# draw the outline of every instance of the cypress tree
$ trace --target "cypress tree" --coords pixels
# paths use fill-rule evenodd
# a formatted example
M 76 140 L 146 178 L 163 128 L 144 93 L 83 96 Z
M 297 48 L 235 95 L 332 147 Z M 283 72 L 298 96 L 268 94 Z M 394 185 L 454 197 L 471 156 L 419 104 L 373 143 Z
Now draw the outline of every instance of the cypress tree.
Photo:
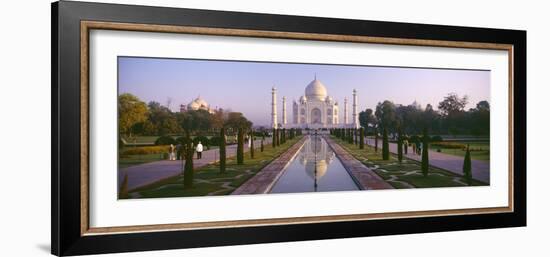
M 423 140 L 422 147 L 422 160 L 421 164 L 422 172 L 425 177 L 428 175 L 429 167 L 428 147 L 429 148 L 428 142 L 429 144 L 428 137 L 427 128 L 424 128 L 422 142 Z
M 400 126 L 398 129 L 398 143 L 397 141 L 398 158 L 399 162 L 402 162 L 403 156 L 403 141 L 402 134 Z
M 254 159 L 254 150 L 255 152 L 254 145 L 254 140 L 255 140 L 254 136 L 254 132 L 255 131 L 251 130 L 250 135 L 250 158 L 253 159 Z
M 220 172 L 223 173 L 226 171 L 226 144 L 225 129 L 223 126 L 220 130 L 220 144 L 219 148 L 220 162 Z
M 119 191 L 119 199 L 127 199 L 129 198 L 128 189 L 128 174 L 126 173 L 125 175 Z
M 364 149 L 364 128 L 362 127 L 360 128 L 359 139 L 360 137 L 359 142 L 359 147 L 360 149 Z
M 346 129 L 344 128 L 339 129 L 341 130 L 341 140 L 345 141 L 346 139 Z
M 274 127 L 272 130 L 272 147 L 275 148 L 276 146 L 276 130 Z
M 408 153 L 408 143 L 409 145 L 408 140 L 407 138 L 407 142 L 406 145 L 403 141 L 404 150 L 404 154 L 407 155 Z
M 469 186 L 473 185 L 472 184 L 472 180 L 471 161 L 471 156 L 469 148 L 469 145 L 468 145 L 466 150 L 466 154 L 464 159 L 463 168 L 464 178 Z
M 382 154 L 383 160 L 389 160 L 389 145 L 387 131 L 385 127 L 383 130 L 383 137 Z
M 185 154 L 184 176 L 184 189 L 188 189 L 192 187 L 193 185 L 194 174 L 193 167 L 193 158 L 194 152 L 192 140 L 190 138 L 189 132 L 186 133 L 187 143 L 185 149 L 184 148 Z
M 281 137 L 280 133 L 281 131 L 280 129 L 276 129 L 276 135 L 277 133 L 276 140 L 276 145 L 277 147 L 280 146 L 280 141 Z
M 352 144 L 354 143 L 354 130 L 350 128 L 349 131 L 349 143 Z
M 261 140 L 260 151 L 263 152 L 264 150 L 264 145 L 265 135 L 263 135 Z
M 282 142 L 283 144 L 286 143 L 286 128 L 283 128 L 282 131 Z
M 376 128 L 374 129 L 375 137 L 375 152 L 379 151 L 378 150 L 378 129 Z
M 242 128 L 239 128 L 238 131 L 238 136 L 237 155 L 237 164 L 243 164 L 244 162 L 244 133 Z

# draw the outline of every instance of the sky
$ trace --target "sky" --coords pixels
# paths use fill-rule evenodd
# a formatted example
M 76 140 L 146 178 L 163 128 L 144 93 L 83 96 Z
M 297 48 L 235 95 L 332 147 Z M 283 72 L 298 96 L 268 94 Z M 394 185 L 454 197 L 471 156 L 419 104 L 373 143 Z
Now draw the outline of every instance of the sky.
M 257 126 L 269 126 L 271 109 L 271 87 L 276 86 L 278 101 L 278 119 L 282 116 L 282 97 L 287 96 L 287 120 L 292 121 L 292 102 L 304 94 L 305 87 L 316 77 L 326 86 L 328 95 L 339 102 L 342 111 L 344 98 L 348 98 L 349 115 L 351 116 L 351 102 L 353 89 L 357 90 L 359 111 L 369 108 L 374 110 L 378 102 L 389 100 L 397 104 L 408 105 L 415 101 L 423 107 L 430 103 L 435 109 L 445 96 L 452 92 L 461 96 L 468 95 L 469 102 L 465 109 L 474 108 L 479 101 L 486 100 L 490 102 L 490 71 L 417 68 L 401 67 L 356 66 L 338 65 L 254 62 L 203 60 L 127 57 L 118 57 L 118 86 L 119 94 L 130 93 L 138 97 L 145 102 L 156 101 L 166 106 L 170 100 L 170 109 L 178 112 L 180 104 L 187 104 L 200 95 L 205 100 L 212 106 L 241 112 Z

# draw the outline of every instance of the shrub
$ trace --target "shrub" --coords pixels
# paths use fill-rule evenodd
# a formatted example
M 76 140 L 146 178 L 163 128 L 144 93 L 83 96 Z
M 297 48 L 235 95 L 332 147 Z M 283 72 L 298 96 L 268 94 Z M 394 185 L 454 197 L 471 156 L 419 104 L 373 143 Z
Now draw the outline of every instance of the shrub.
M 197 145 L 199 142 L 200 141 L 202 145 L 206 146 L 207 148 L 209 145 L 209 141 L 207 137 L 203 136 L 196 136 L 193 140 L 194 145 Z
M 155 141 L 155 145 L 165 145 L 176 144 L 176 140 L 171 136 L 161 136 Z
M 222 140 L 223 139 L 219 136 L 214 136 L 209 139 L 209 145 L 214 146 L 220 146 L 220 144 Z
M 437 135 L 433 136 L 431 138 L 432 143 L 433 142 L 442 142 L 443 140 L 443 138 L 441 136 Z
M 438 142 L 436 143 L 430 144 L 434 147 L 448 149 L 465 149 L 466 147 L 467 146 L 461 143 L 455 142 Z
M 137 147 L 133 147 L 122 150 L 120 153 L 122 156 L 133 155 L 157 154 L 162 153 L 167 153 L 169 150 L 167 146 L 139 146 Z

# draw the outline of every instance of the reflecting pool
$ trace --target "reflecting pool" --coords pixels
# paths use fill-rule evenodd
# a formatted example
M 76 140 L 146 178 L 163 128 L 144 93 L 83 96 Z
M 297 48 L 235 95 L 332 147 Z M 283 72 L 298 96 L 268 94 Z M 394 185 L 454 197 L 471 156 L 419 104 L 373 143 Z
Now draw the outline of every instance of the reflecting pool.
M 295 157 L 287 167 L 282 175 L 273 187 L 270 193 L 314 192 L 341 191 L 360 190 L 342 164 L 323 138 L 319 135 L 309 135 L 304 144 Z

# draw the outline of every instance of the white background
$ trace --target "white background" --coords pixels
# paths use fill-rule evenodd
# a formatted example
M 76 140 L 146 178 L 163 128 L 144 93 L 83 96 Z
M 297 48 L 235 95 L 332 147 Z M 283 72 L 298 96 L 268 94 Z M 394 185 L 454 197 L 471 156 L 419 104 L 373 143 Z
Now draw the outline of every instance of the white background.
M 151 1 L 132 1 L 195 8 L 349 18 L 472 26 L 523 29 L 528 30 L 528 117 L 528 173 L 528 227 L 502 229 L 424 234 L 269 244 L 121 254 L 117 256 L 220 256 L 260 256 L 303 255 L 330 256 L 346 254 L 370 255 L 445 256 L 548 256 L 548 230 L 550 226 L 550 173 L 546 159 L 548 121 L 543 120 L 548 114 L 545 104 L 550 93 L 547 61 L 550 56 L 550 34 L 546 25 L 550 21 L 544 1 L 531 2 L 525 1 L 405 1 L 303 1 L 280 0 L 276 1 Z M 3 5 L 3 14 L 0 18 L 2 29 L 2 39 L 0 43 L 1 70 L 0 83 L 0 136 L 0 170 L 2 177 L 0 192 L 2 210 L 0 216 L 0 256 L 45 256 L 49 254 L 50 218 L 50 46 L 50 2 L 45 0 L 30 1 L 12 1 Z M 23 156 L 28 152 L 30 157 Z
M 90 227 L 101 227 L 234 220 L 373 213 L 494 207 L 508 206 L 508 128 L 501 126 L 491 126 L 491 159 L 496 161 L 491 162 L 490 186 L 472 188 L 466 187 L 401 190 L 382 190 L 347 192 L 330 192 L 311 194 L 283 194 L 244 196 L 176 198 L 117 201 L 117 145 L 112 143 L 117 140 L 117 56 L 138 56 L 236 60 L 370 65 L 475 69 L 490 70 L 491 120 L 492 124 L 508 124 L 508 53 L 503 50 L 485 50 L 369 44 L 232 37 L 113 31 L 100 30 L 90 33 L 90 122 L 92 130 L 90 136 Z M 264 92 L 269 95 L 269 84 Z

